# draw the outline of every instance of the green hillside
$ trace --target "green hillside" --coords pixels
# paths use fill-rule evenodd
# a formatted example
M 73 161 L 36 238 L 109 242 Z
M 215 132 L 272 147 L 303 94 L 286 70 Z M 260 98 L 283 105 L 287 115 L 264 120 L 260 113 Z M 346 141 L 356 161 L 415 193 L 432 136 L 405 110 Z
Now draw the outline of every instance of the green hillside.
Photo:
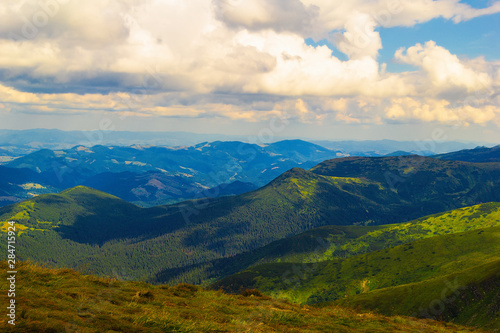
M 157 274 L 153 282 L 161 282 L 174 283 L 188 281 L 195 275 L 205 280 L 212 280 L 236 273 L 254 265 L 274 262 L 309 263 L 335 259 L 346 258 L 356 255 L 392 247 L 417 240 L 442 235 L 495 226 L 500 226 L 500 203 L 486 203 L 427 216 L 405 223 L 375 226 L 326 226 L 310 230 L 303 233 L 273 242 L 263 247 L 231 257 L 175 269 L 167 269 Z
M 59 267 L 71 267 L 97 274 L 111 274 L 118 268 L 134 278 L 159 282 L 175 279 L 179 269 L 230 257 L 262 247 L 274 241 L 325 225 L 374 225 L 403 222 L 426 215 L 487 201 L 500 200 L 500 164 L 473 164 L 464 162 L 446 161 L 414 156 L 375 158 L 351 158 L 327 161 L 310 171 L 295 168 L 284 173 L 263 188 L 237 196 L 183 202 L 178 204 L 142 209 L 111 196 L 85 187 L 79 187 L 62 192 L 57 195 L 43 195 L 21 203 L 0 209 L 0 221 L 17 220 L 22 233 L 19 237 L 20 257 Z M 206 274 L 200 270 L 193 270 L 183 277 L 184 282 L 201 283 L 206 279 Z M 383 175 L 387 173 L 404 175 L 404 179 L 397 183 Z M 174 276 L 164 276 L 168 271 Z
M 225 294 L 219 291 L 208 291 L 192 285 L 182 284 L 174 287 L 149 285 L 141 282 L 127 282 L 109 278 L 104 279 L 91 276 L 83 276 L 70 269 L 54 270 L 21 262 L 18 266 L 18 277 L 16 299 L 16 326 L 7 323 L 8 317 L 4 315 L 0 317 L 0 331 L 5 332 L 146 332 L 150 333 L 161 332 L 416 332 L 482 332 L 481 330 L 445 323 L 399 316 L 387 317 L 367 312 L 361 313 L 337 306 L 320 308 L 296 305 L 266 297 L 255 291 L 247 291 L 245 295 L 235 296 Z M 0 266 L 1 274 L 0 287 L 3 291 L 7 289 L 5 273 L 7 269 L 6 261 L 1 261 Z M 8 301 L 6 293 L 2 293 L 1 300 L 4 305 Z
M 500 330 L 500 259 L 455 273 L 405 285 L 374 290 L 347 298 L 340 299 L 335 303 L 345 306 L 367 310 L 373 310 L 388 315 L 410 315 L 418 317 L 451 321 L 462 324 Z
M 500 265 L 495 265 L 500 259 L 500 226 L 427 238 L 386 249 L 341 259 L 332 260 L 315 263 L 273 263 L 259 265 L 223 279 L 212 286 L 216 288 L 221 288 L 232 292 L 248 288 L 256 288 L 279 298 L 285 298 L 297 303 L 320 303 L 338 300 L 379 289 L 405 285 L 420 282 L 424 283 L 421 288 L 428 295 L 425 300 L 442 297 L 443 288 L 424 282 L 434 279 L 441 279 L 445 276 L 468 270 L 474 274 L 472 276 L 459 274 L 460 284 L 467 284 L 489 278 L 491 272 L 483 269 L 485 264 L 490 264 L 496 275 L 500 270 Z M 416 299 L 401 296 L 399 300 L 407 302 L 415 307 L 428 305 L 430 302 L 418 303 Z M 394 307 L 399 307 L 387 296 L 386 302 Z M 373 304 L 380 302 L 375 296 Z M 411 316 L 412 312 L 404 314 Z M 458 317 L 459 312 L 452 317 Z
M 145 210 L 109 194 L 81 186 L 63 191 L 58 194 L 44 194 L 18 204 L 0 209 L 0 221 L 13 220 L 17 221 L 22 234 L 32 235 L 55 231 L 63 238 L 71 240 L 78 243 L 99 244 L 115 239 L 143 237 L 157 228 L 163 227 L 163 232 L 171 231 L 174 226 L 154 222 L 166 209 L 161 207 Z

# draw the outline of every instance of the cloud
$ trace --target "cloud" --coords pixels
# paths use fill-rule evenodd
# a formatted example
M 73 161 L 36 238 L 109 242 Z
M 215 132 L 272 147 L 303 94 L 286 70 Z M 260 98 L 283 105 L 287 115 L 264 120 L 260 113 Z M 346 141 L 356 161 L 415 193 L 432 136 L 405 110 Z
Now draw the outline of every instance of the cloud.
M 124 12 L 132 10 L 138 5 L 146 3 L 146 1 L 130 1 L 125 0 L 115 1 L 111 0 L 93 1 L 53 0 L 40 1 L 34 0 L 5 0 L 0 6 L 3 24 L 0 28 L 0 38 L 23 41 L 38 39 L 56 39 L 65 43 L 76 45 L 83 44 L 88 47 L 101 48 L 111 43 L 116 44 L 123 42 L 127 38 L 129 31 L 122 15 Z
M 500 3 L 496 2 L 485 8 L 479 9 L 474 8 L 467 4 L 454 0 L 373 0 L 375 1 L 361 0 L 344 1 L 342 0 L 303 0 L 302 3 L 307 6 L 317 6 L 319 9 L 318 17 L 315 22 L 315 28 L 319 36 L 327 31 L 343 29 L 346 21 L 353 12 L 358 12 L 370 15 L 377 25 L 383 27 L 412 26 L 440 17 L 453 20 L 456 23 L 485 15 L 490 15 L 500 12 Z
M 500 107 L 493 105 L 483 105 L 479 107 L 468 105 L 460 105 L 453 107 L 448 101 L 444 100 L 427 99 L 421 100 L 406 97 L 391 100 L 391 105 L 386 108 L 385 113 L 386 117 L 392 120 L 397 120 L 406 121 L 417 120 L 425 122 L 439 122 L 459 126 L 467 126 L 472 123 L 484 125 L 497 117 L 500 112 Z
M 354 59 L 361 58 L 366 56 L 374 58 L 378 55 L 378 51 L 383 47 L 379 33 L 375 31 L 376 23 L 370 15 L 355 11 L 344 24 L 345 32 L 336 34 L 334 38 L 337 46 L 339 50 L 349 56 L 350 59 Z
M 319 13 L 319 8 L 314 5 L 305 6 L 300 0 L 256 0 L 252 1 L 238 0 L 215 0 L 213 2 L 216 17 L 230 27 L 235 28 L 244 28 L 250 30 L 266 30 L 268 29 L 279 32 L 284 31 L 303 33 L 310 31 Z
M 404 48 L 398 50 L 395 55 L 395 59 L 403 63 L 422 68 L 429 78 L 433 88 L 446 89 L 453 87 L 460 87 L 464 88 L 469 92 L 491 88 L 492 81 L 488 73 L 475 71 L 457 57 L 444 48 L 429 40 L 425 45 L 418 44 L 405 50 Z
M 496 2 L 485 8 L 477 9 L 455 0 L 351 0 L 257 0 L 253 1 L 237 0 L 98 0 L 76 1 L 67 0 L 21 1 L 8 0 L 0 2 L 0 14 L 3 19 L 0 31 L 0 101 L 4 107 L 0 111 L 52 113 L 106 112 L 141 117 L 218 117 L 256 122 L 280 115 L 303 123 L 331 122 L 367 124 L 382 121 L 456 122 L 457 117 L 450 105 L 471 105 L 460 107 L 468 122 L 481 124 L 498 118 L 496 93 L 500 82 L 500 64 L 480 58 L 468 59 L 460 58 L 431 41 L 400 50 L 395 55 L 396 61 L 416 67 L 413 72 L 391 73 L 376 59 L 383 45 L 378 29 L 382 27 L 411 26 L 440 17 L 458 22 L 498 12 L 500 3 Z M 336 57 L 328 46 L 312 46 L 305 43 L 306 38 L 329 39 L 338 50 L 347 56 L 346 61 Z M 474 96 L 474 104 L 465 100 Z

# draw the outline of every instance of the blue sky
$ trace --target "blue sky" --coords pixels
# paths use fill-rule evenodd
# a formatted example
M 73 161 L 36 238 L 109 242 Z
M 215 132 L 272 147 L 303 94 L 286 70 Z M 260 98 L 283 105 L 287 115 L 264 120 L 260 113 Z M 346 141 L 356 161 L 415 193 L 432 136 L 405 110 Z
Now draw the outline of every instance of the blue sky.
M 99 129 L 172 131 L 176 130 L 209 133 L 258 135 L 264 133 L 280 136 L 322 139 L 432 139 L 436 132 L 444 132 L 446 139 L 489 142 L 500 142 L 500 61 L 499 57 L 500 1 L 414 0 L 252 0 L 192 0 L 84 1 L 52 0 L 47 7 L 34 0 L 17 1 L 7 0 L 0 3 L 0 14 L 3 24 L 0 28 L 0 128 L 13 129 L 40 128 L 56 128 L 64 130 L 88 130 Z
M 393 61 L 394 53 L 401 47 L 410 47 L 418 43 L 424 43 L 431 40 L 444 47 L 454 54 L 464 57 L 474 58 L 481 56 L 490 61 L 499 60 L 500 50 L 499 34 L 500 28 L 500 18 L 498 14 L 480 17 L 475 19 L 457 24 L 449 20 L 442 18 L 433 19 L 428 22 L 409 27 L 403 27 L 377 28 L 381 36 L 383 48 L 380 50 L 379 61 L 388 64 L 388 69 L 392 72 L 397 72 L 415 69 L 411 66 L 399 64 Z M 348 60 L 348 57 L 337 49 L 333 43 L 327 39 L 323 39 L 318 41 L 309 38 L 305 40 L 308 45 L 326 45 L 331 49 L 333 55 L 343 60 Z M 481 2 L 486 6 L 486 1 L 474 1 Z M 471 1 L 467 1 L 473 5 L 478 5 Z
M 410 47 L 418 43 L 424 43 L 429 40 L 434 40 L 437 44 L 442 46 L 447 49 L 452 53 L 464 57 L 473 58 L 483 56 L 486 60 L 493 61 L 498 60 L 500 52 L 499 34 L 500 28 L 500 18 L 497 14 L 478 18 L 458 24 L 451 21 L 440 18 L 412 27 L 382 28 L 380 31 L 383 42 L 383 48 L 380 53 L 380 61 L 391 64 L 395 51 L 401 47 Z M 400 71 L 405 66 L 398 66 L 395 64 L 389 67 L 392 71 Z

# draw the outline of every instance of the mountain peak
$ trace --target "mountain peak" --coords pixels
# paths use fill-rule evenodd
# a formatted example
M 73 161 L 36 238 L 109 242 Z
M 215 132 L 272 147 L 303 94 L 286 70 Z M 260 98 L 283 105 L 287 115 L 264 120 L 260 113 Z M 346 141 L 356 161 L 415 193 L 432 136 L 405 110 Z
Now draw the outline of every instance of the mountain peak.
M 122 200 L 117 197 L 112 195 L 95 189 L 90 187 L 79 185 L 65 190 L 59 193 L 61 195 L 69 195 L 71 196 L 85 194 L 85 195 L 89 195 L 89 194 L 98 196 L 103 197 L 115 198 L 120 200 Z

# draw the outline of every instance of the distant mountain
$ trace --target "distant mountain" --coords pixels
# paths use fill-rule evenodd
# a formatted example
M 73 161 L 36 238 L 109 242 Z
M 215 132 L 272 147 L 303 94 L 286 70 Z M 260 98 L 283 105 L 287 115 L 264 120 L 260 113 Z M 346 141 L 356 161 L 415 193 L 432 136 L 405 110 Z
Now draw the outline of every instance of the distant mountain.
M 200 194 L 207 189 L 200 184 L 187 178 L 169 175 L 163 172 L 157 171 L 147 171 L 142 173 L 125 171 L 117 173 L 107 172 L 101 173 L 90 177 L 82 182 L 82 185 L 97 189 L 97 190 L 109 193 L 127 201 L 132 202 L 144 207 L 148 207 L 156 205 L 177 202 L 183 199 L 190 198 L 195 198 L 197 194 Z M 216 198 L 218 193 L 211 192 Z
M 237 195 L 252 191 L 257 189 L 258 187 L 252 183 L 237 181 L 230 183 L 224 183 L 215 187 L 210 189 L 202 190 L 197 196 L 198 198 L 207 197 L 213 197 L 211 198 L 222 196 Z
M 41 149 L 68 149 L 75 146 L 81 145 L 89 147 L 98 145 L 117 146 L 145 145 L 156 146 L 189 146 L 198 144 L 202 142 L 221 140 L 227 141 L 232 140 L 244 141 L 248 137 L 216 134 L 201 134 L 185 132 L 147 132 L 95 130 L 91 131 L 65 131 L 54 129 L 5 130 L 0 128 L 0 146 L 10 147 L 20 149 L 29 153 Z
M 172 176 L 178 176 L 192 178 L 208 187 L 216 186 L 220 184 L 237 180 L 263 185 L 290 168 L 301 165 L 307 167 L 312 166 L 319 162 L 336 156 L 336 152 L 302 141 L 287 142 L 265 146 L 235 142 L 218 142 L 204 143 L 193 146 L 172 148 L 166 147 L 144 147 L 140 146 L 124 147 L 115 147 L 95 146 L 90 148 L 78 146 L 68 150 L 55 151 L 47 150 L 41 150 L 10 162 L 5 166 L 17 168 L 27 168 L 42 173 L 52 173 L 62 183 L 66 186 L 73 186 L 81 183 L 88 178 L 104 172 L 133 172 L 160 171 Z
M 399 141 L 391 140 L 368 140 L 352 141 L 346 140 L 342 141 L 312 140 L 312 142 L 327 148 L 349 154 L 351 156 L 381 156 L 389 154 L 395 151 L 405 151 L 414 154 L 427 156 L 437 154 L 450 152 L 465 149 L 475 148 L 479 143 L 470 143 L 450 141 L 437 142 L 429 140 Z
M 118 196 L 126 200 L 146 206 L 176 202 L 182 200 L 200 198 L 208 189 L 235 182 L 255 184 L 251 189 L 264 185 L 288 169 L 299 166 L 306 168 L 312 167 L 318 162 L 337 156 L 335 152 L 305 141 L 294 140 L 265 145 L 250 144 L 239 142 L 207 142 L 187 147 L 145 147 L 136 145 L 131 147 L 114 147 L 98 146 L 90 147 L 78 146 L 65 150 L 55 150 L 43 149 L 16 159 L 5 165 L 11 168 L 27 168 L 38 173 L 43 181 L 40 185 L 53 187 L 62 190 L 79 185 L 89 186 Z M 234 184 L 232 193 L 228 187 L 223 195 L 240 194 L 243 187 L 238 190 Z
M 44 176 L 37 173 L 31 170 L 22 168 L 11 168 L 0 166 L 0 207 L 31 198 L 36 195 L 47 193 L 53 193 L 58 191 L 58 189 L 47 184 Z
M 302 163 L 305 162 L 314 161 L 318 162 L 335 157 L 343 157 L 338 151 L 333 151 L 312 143 L 301 140 L 284 140 L 278 142 L 272 143 L 265 147 L 267 151 L 284 157 L 285 158 Z
M 5 149 L 1 149 L 0 147 L 0 156 L 7 156 L 12 157 L 10 156 L 15 156 L 14 153 L 11 152 Z
M 390 153 L 383 156 L 405 156 L 412 155 L 412 153 L 404 151 L 397 151 Z
M 22 156 L 22 154 L 17 154 L 8 150 L 0 148 L 0 165 L 3 164 L 7 163 L 12 160 L 16 157 Z
M 481 162 L 479 163 L 488 162 L 500 162 L 500 145 L 491 148 L 483 147 L 477 147 L 473 149 L 464 150 L 443 154 L 437 155 L 431 156 L 439 159 L 449 160 L 453 160 L 471 162 Z
M 322 161 L 350 154 L 336 150 L 331 150 L 318 145 L 300 140 L 286 140 L 273 143 L 257 145 L 234 141 L 204 142 L 193 146 L 175 147 L 164 147 L 135 145 L 130 147 L 84 146 L 76 146 L 70 149 L 60 150 L 42 149 L 4 164 L 12 168 L 28 168 L 38 173 L 37 188 L 51 188 L 55 192 L 79 185 L 89 186 L 112 194 L 145 207 L 173 203 L 188 199 L 195 199 L 209 193 L 208 189 L 235 182 L 251 183 L 258 187 L 266 184 L 287 170 L 296 167 L 307 169 Z M 33 194 L 48 193 L 48 191 L 29 192 L 25 189 L 0 184 L 0 190 L 5 200 L 0 200 L 0 206 L 21 199 L 29 198 Z M 495 152 L 492 147 L 493 152 L 474 149 L 474 156 L 488 154 L 494 156 Z M 405 156 L 411 153 L 404 151 L 395 151 L 388 156 Z M 393 147 L 400 144 L 388 141 Z M 68 134 L 62 131 L 61 135 Z
M 237 141 L 251 143 L 267 144 L 288 139 L 284 137 L 276 137 L 272 140 L 263 141 L 254 136 L 245 135 L 202 134 L 186 132 L 148 132 L 95 130 L 91 131 L 65 131 L 53 129 L 6 130 L 0 128 L 0 148 L 5 149 L 16 156 L 21 156 L 41 149 L 62 150 L 69 149 L 75 146 L 82 146 L 89 147 L 101 145 L 108 146 L 130 146 L 134 145 L 149 146 L 165 146 L 172 147 L 196 145 L 203 142 L 226 141 Z M 414 154 L 429 155 L 473 148 L 479 145 L 488 145 L 489 143 L 478 142 L 474 143 L 467 143 L 450 141 L 437 143 L 433 141 L 406 141 L 384 140 L 366 140 L 354 141 L 350 140 L 337 141 L 302 139 L 339 152 L 345 156 L 382 156 L 398 150 L 408 151 Z
M 150 207 L 155 205 L 179 202 L 188 198 L 195 199 L 208 197 L 215 198 L 222 196 L 237 195 L 257 189 L 257 186 L 247 182 L 235 181 L 231 183 L 224 183 L 212 188 L 208 188 L 189 178 L 178 176 L 172 176 L 160 171 L 148 171 L 143 173 L 130 172 L 112 173 L 111 172 L 103 173 L 91 177 L 83 182 L 83 185 L 114 195 L 130 202 L 135 203 L 143 207 Z
M 21 203 L 0 209 L 0 221 L 17 220 L 22 232 L 19 252 L 23 259 L 63 267 L 87 267 L 97 274 L 108 274 L 117 267 L 134 272 L 146 280 L 156 279 L 156 274 L 167 269 L 185 267 L 232 256 L 264 246 L 274 241 L 325 225 L 375 225 L 408 221 L 426 215 L 489 201 L 500 201 L 500 164 L 475 164 L 414 156 L 334 159 L 319 164 L 310 171 L 295 168 L 286 172 L 258 190 L 235 196 L 187 201 L 172 205 L 142 209 L 112 196 L 84 187 L 79 187 L 54 195 L 42 195 Z M 195 271 L 185 276 L 186 281 L 199 282 L 202 275 Z

